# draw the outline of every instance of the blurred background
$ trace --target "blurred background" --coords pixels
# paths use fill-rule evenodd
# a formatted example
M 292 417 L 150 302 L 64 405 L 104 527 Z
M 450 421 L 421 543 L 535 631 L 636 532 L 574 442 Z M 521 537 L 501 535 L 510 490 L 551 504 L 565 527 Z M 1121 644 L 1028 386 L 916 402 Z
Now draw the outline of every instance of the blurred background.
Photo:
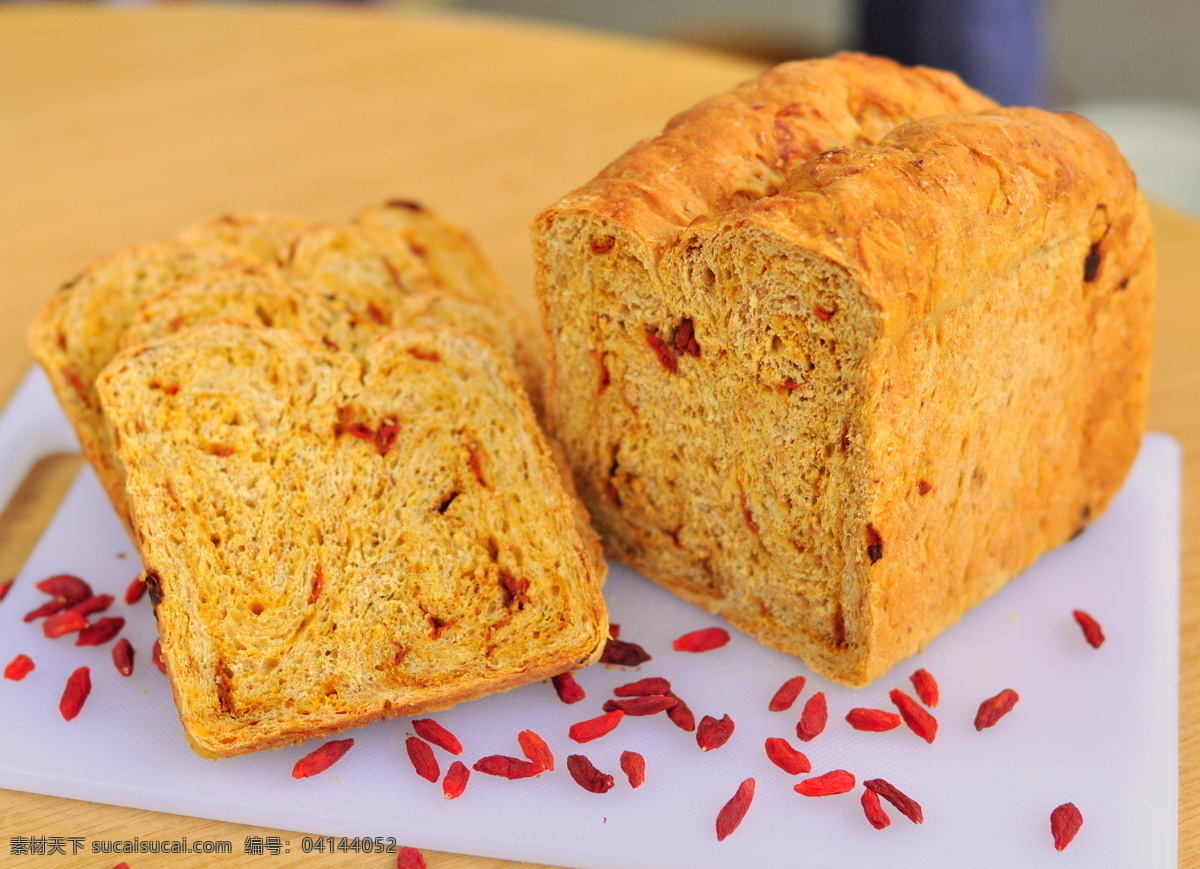
M 380 0 L 384 5 L 433 7 L 540 20 L 584 28 L 666 40 L 772 61 L 823 55 L 840 49 L 856 48 L 949 69 L 1003 103 L 1079 111 L 1113 135 L 1138 172 L 1142 186 L 1162 200 L 1200 216 L 1200 0 L 685 0 Z

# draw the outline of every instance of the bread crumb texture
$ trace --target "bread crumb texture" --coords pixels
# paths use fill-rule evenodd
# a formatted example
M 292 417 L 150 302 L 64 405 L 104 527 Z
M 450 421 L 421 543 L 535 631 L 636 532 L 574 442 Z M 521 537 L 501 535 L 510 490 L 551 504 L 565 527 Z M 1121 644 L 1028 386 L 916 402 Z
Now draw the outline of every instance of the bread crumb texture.
M 322 736 L 382 718 L 428 712 L 592 662 L 607 636 L 607 621 L 595 569 L 576 527 L 572 505 L 521 385 L 504 355 L 474 335 L 442 327 L 388 331 L 366 346 L 361 357 L 292 330 L 216 322 L 121 352 L 99 379 L 98 391 L 120 461 L 127 470 L 128 502 L 154 596 L 164 655 L 186 734 L 198 754 L 225 756 Z
M 1001 109 L 948 74 L 853 53 L 784 65 L 674 117 L 660 136 L 639 143 L 590 182 L 541 214 L 533 225 L 537 290 L 554 360 L 548 412 L 609 555 L 775 647 L 799 655 L 817 672 L 850 686 L 867 684 L 922 647 L 1047 550 L 1069 539 L 1103 511 L 1133 462 L 1144 428 L 1152 329 L 1153 261 L 1150 224 L 1132 173 L 1109 138 L 1081 118 L 1029 109 Z

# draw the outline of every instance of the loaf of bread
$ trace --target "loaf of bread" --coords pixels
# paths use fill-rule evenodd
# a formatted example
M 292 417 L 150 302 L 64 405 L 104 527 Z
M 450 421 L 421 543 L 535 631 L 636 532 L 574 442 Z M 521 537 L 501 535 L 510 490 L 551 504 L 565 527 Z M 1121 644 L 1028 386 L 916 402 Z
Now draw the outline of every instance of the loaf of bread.
M 445 328 L 390 331 L 372 340 L 361 363 L 350 353 L 293 330 L 215 323 L 122 351 L 103 372 L 96 387 L 118 457 L 127 471 L 127 501 L 144 562 L 174 695 L 188 739 L 201 756 L 220 757 L 297 742 L 388 717 L 424 713 L 589 664 L 599 655 L 607 635 L 607 619 L 596 571 L 575 524 L 573 505 L 518 379 L 505 355 L 475 335 Z
M 536 409 L 540 414 L 544 384 L 544 338 L 527 322 L 483 256 L 465 235 L 428 209 L 408 201 L 394 201 L 366 209 L 349 223 L 317 225 L 281 215 L 220 216 L 194 225 L 164 243 L 133 246 L 97 261 L 53 296 L 32 328 L 29 340 L 115 509 L 128 526 L 123 473 L 107 434 L 93 383 L 121 346 L 130 347 L 216 318 L 299 329 L 360 354 L 375 334 L 419 322 L 464 328 L 484 334 L 512 355 Z
M 947 74 L 847 53 L 829 59 L 786 64 L 675 117 L 660 136 L 635 146 L 587 184 L 539 216 L 534 227 L 537 289 L 554 353 L 548 412 L 609 555 L 773 646 L 801 657 L 817 672 L 851 687 L 865 685 L 920 649 L 1044 552 L 1067 541 L 1102 512 L 1130 468 L 1143 432 L 1151 342 L 1152 232 L 1133 175 L 1109 138 L 1081 118 L 1027 109 L 998 109 Z

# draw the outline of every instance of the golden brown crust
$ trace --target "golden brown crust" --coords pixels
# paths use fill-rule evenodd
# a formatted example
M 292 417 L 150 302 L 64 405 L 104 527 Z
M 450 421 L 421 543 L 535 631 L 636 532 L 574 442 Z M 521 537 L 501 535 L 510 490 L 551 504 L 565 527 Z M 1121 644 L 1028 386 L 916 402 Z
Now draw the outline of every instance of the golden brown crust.
M 640 145 L 540 217 L 534 231 L 539 296 L 556 355 L 550 414 L 609 554 L 838 681 L 861 686 L 920 648 L 983 597 L 1100 514 L 1131 464 L 1144 426 L 1153 280 L 1149 223 L 1132 175 L 1109 139 L 1081 119 L 1028 110 L 999 110 L 947 77 L 853 54 L 784 67 L 678 116 L 661 136 Z

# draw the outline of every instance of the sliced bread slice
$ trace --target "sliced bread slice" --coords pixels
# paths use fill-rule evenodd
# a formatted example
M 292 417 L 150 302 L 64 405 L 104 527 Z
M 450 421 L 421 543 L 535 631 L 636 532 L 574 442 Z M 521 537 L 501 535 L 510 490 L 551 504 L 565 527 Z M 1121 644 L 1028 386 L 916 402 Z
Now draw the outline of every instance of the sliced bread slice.
M 576 529 L 572 503 L 508 360 L 476 336 L 442 328 L 385 333 L 369 347 L 364 363 L 291 330 L 215 324 L 122 352 L 100 378 L 99 392 L 128 476 L 128 499 L 155 604 L 164 655 L 185 732 L 198 754 L 219 757 L 290 744 L 392 716 L 421 714 L 588 664 L 598 657 L 607 635 L 606 612 L 592 562 Z

